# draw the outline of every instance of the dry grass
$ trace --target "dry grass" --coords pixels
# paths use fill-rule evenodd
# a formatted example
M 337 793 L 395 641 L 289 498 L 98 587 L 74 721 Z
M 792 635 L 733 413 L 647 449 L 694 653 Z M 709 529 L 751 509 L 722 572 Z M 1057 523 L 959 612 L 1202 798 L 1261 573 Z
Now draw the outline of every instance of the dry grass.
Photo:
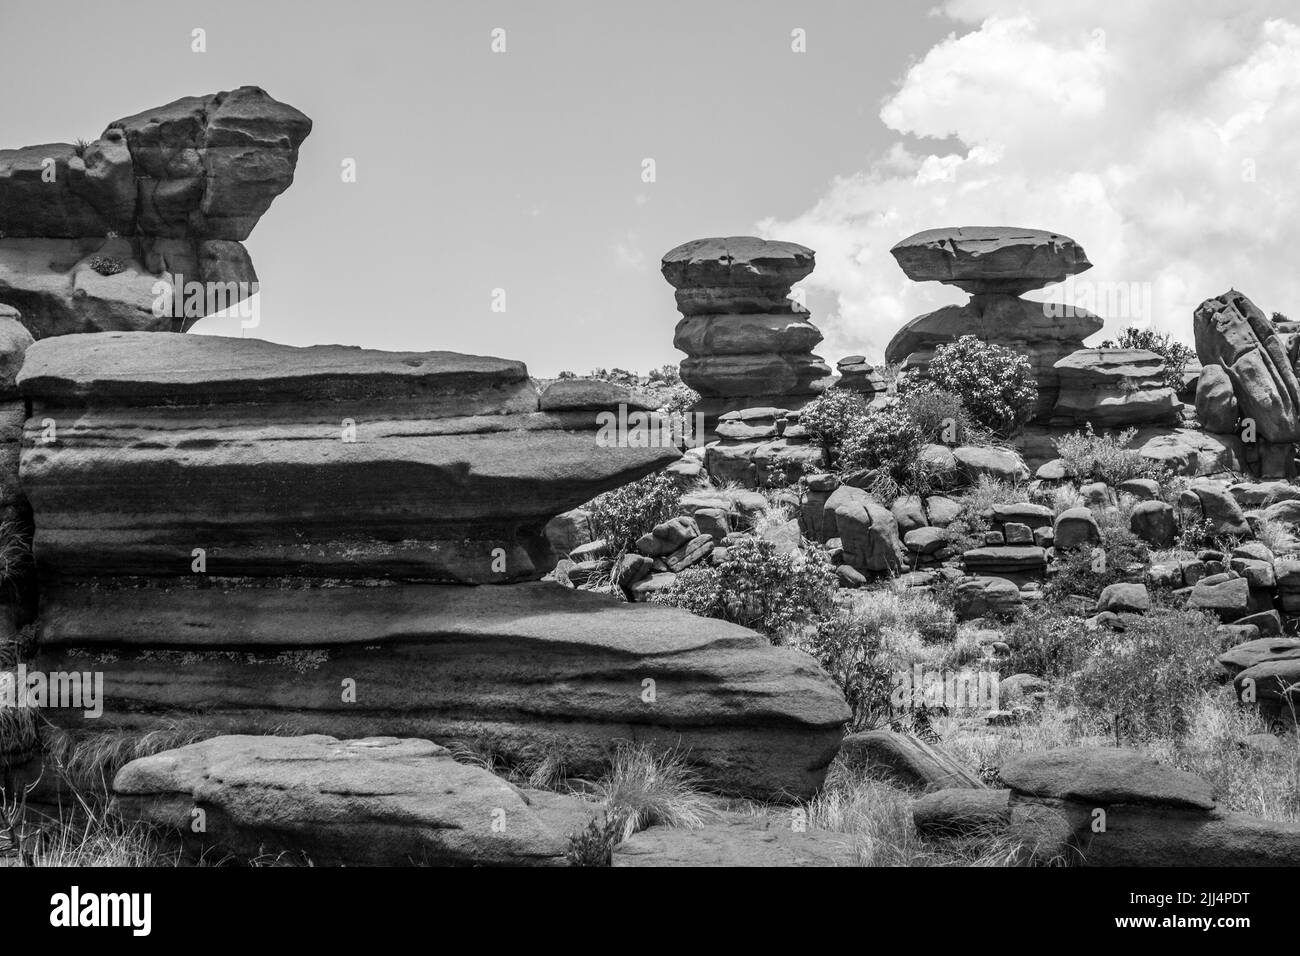
M 699 778 L 686 762 L 685 755 L 675 750 L 657 750 L 642 743 L 620 746 L 614 755 L 609 769 L 597 784 L 597 791 L 611 818 L 621 821 L 623 839 L 651 826 L 696 828 L 703 825 L 711 814 L 711 804 L 700 788 Z
M 51 728 L 44 730 L 44 749 L 46 766 L 54 771 L 78 794 L 87 799 L 104 799 L 111 793 L 112 782 L 118 771 L 132 760 L 191 744 L 207 737 L 217 736 L 219 731 L 204 731 L 194 724 L 177 724 L 166 728 L 144 731 L 116 729 L 76 734 Z

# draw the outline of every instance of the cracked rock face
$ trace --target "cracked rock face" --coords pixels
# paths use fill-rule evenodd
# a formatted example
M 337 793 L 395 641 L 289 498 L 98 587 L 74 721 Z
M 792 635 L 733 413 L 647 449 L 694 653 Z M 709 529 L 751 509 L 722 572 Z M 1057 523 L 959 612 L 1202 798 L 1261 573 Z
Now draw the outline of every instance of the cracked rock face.
M 0 151 L 0 302 L 19 309 L 28 328 L 39 338 L 78 332 L 111 331 L 184 331 L 204 316 L 247 298 L 256 291 L 257 276 L 242 243 L 275 198 L 292 184 L 300 146 L 311 130 L 311 119 L 254 86 L 185 99 L 110 122 L 99 138 L 90 144 L 48 144 Z M 202 296 L 186 293 L 187 286 L 205 288 Z M 172 286 L 178 291 L 169 301 L 164 292 Z M 219 282 L 219 295 L 205 291 Z

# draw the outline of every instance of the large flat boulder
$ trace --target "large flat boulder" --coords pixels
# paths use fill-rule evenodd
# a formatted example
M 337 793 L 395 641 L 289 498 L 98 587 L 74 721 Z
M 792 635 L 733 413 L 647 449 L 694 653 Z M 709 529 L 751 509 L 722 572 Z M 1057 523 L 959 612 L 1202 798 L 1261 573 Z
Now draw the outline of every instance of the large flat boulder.
M 112 809 L 124 819 L 153 825 L 194 853 L 213 849 L 246 859 L 284 854 L 319 865 L 381 866 L 408 865 L 563 865 L 571 823 L 529 800 L 528 795 L 481 767 L 456 762 L 448 750 L 425 740 L 384 737 L 343 740 L 322 736 L 222 736 L 133 760 L 116 774 Z
M 926 230 L 901 240 L 890 251 L 908 277 L 916 281 L 937 281 L 955 285 L 972 294 L 995 293 L 1015 295 L 1056 282 L 1091 268 L 1083 248 L 1070 237 L 1044 230 L 998 226 L 994 227 L 952 227 Z
M 837 751 L 849 710 L 840 691 L 809 656 L 776 646 L 747 628 L 657 605 L 632 604 L 547 583 L 488 588 L 422 585 L 293 588 L 281 582 L 210 583 L 194 586 L 113 587 L 103 579 L 92 586 L 46 588 L 39 634 L 43 670 L 102 670 L 106 711 L 98 720 L 60 709 L 54 717 L 69 727 L 149 729 L 189 720 L 226 734 L 323 733 L 342 738 L 390 735 L 467 742 L 481 749 L 516 757 L 557 750 L 572 773 L 597 773 L 621 739 L 682 748 L 713 789 L 764 797 L 811 795 Z
M 209 575 L 370 576 L 489 584 L 541 577 L 555 561 L 542 529 L 552 517 L 679 459 L 675 447 L 624 447 L 599 439 L 596 416 L 584 411 L 542 412 L 522 362 L 445 352 L 401 353 L 338 346 L 290 347 L 249 339 L 154 333 L 58 336 L 31 347 L 17 381 L 33 407 L 20 473 L 36 517 L 36 563 L 43 576 L 190 575 L 199 548 Z

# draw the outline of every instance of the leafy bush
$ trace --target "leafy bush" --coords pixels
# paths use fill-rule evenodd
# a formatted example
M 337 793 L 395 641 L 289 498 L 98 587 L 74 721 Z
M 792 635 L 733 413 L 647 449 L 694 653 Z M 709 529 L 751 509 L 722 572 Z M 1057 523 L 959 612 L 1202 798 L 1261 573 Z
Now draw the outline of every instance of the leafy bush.
M 1121 332 L 1117 341 L 1107 340 L 1101 344 L 1101 348 L 1144 349 L 1160 355 L 1166 361 L 1162 376 L 1162 383 L 1178 392 L 1184 387 L 1183 374 L 1188 364 L 1195 356 L 1195 352 L 1187 346 L 1172 340 L 1168 333 L 1158 333 L 1153 330 L 1145 330 L 1129 327 Z
M 676 516 L 682 492 L 672 476 L 665 473 L 657 473 L 601 495 L 591 501 L 586 507 L 590 511 L 592 527 L 597 538 L 603 538 L 612 552 L 617 553 L 630 549 L 640 536 L 650 531 L 657 525 Z
M 94 255 L 89 261 L 89 267 L 102 276 L 106 277 L 121 273 L 125 270 L 124 264 L 119 260 L 112 257 L 100 255 Z
M 777 643 L 782 642 L 795 627 L 804 625 L 830 608 L 837 582 L 834 570 L 821 551 L 780 553 L 773 542 L 751 537 L 728 547 L 725 558 L 715 567 L 695 566 L 677 575 L 671 587 L 655 595 L 653 601 L 686 609 L 700 616 L 720 618 L 758 630 Z
M 1143 616 L 1133 618 L 1122 634 L 1100 629 L 1083 666 L 1066 684 L 1066 695 L 1085 713 L 1106 719 L 1119 745 L 1122 738 L 1179 737 L 1186 729 L 1190 713 L 1200 692 L 1213 685 L 1220 671 L 1214 659 L 1221 650 L 1216 619 L 1193 610 L 1156 607 Z
M 860 618 L 849 613 L 839 613 L 819 619 L 798 642 L 799 648 L 814 657 L 828 674 L 843 691 L 852 713 L 848 730 L 855 732 L 873 728 L 888 720 L 891 713 L 891 698 L 896 679 L 895 670 L 882 654 L 880 630 L 871 628 Z
M 840 464 L 843 469 L 878 469 L 895 487 L 882 492 L 882 499 L 891 497 L 898 492 L 923 493 L 928 490 L 929 465 L 920 458 L 921 447 L 925 444 L 920 430 L 900 402 L 874 407 L 863 417 L 852 423 L 840 449 Z
M 1083 430 L 1052 440 L 1058 455 L 1062 460 L 1068 477 L 1077 481 L 1103 481 L 1112 486 L 1124 481 L 1136 478 L 1161 478 L 1162 469 L 1136 451 L 1125 447 L 1136 435 L 1136 429 L 1128 428 L 1116 435 L 1108 431 L 1099 436 L 1094 433 L 1091 422 Z
M 1145 564 L 1149 558 L 1149 548 L 1130 531 L 1121 512 L 1093 512 L 1099 524 L 1100 544 L 1094 549 L 1081 549 L 1059 553 L 1055 564 L 1056 572 L 1049 580 L 1045 591 L 1051 596 L 1085 595 L 1096 598 L 1106 586 L 1128 579 L 1125 571 L 1132 565 Z
M 900 380 L 901 407 L 926 443 L 959 444 L 984 443 L 990 438 L 986 430 L 976 422 L 958 395 L 927 381 L 905 377 Z
M 686 415 L 691 408 L 700 401 L 701 396 L 694 390 L 679 381 L 671 385 L 665 400 L 658 410 L 662 416 L 678 415 Z
M 678 365 L 674 364 L 666 364 L 649 372 L 647 376 L 647 384 L 661 384 L 671 386 L 676 386 L 682 384 Z
M 1082 617 L 1063 614 L 1059 606 L 1038 606 L 1027 609 L 1004 629 L 1004 637 L 1012 651 L 1004 665 L 1004 674 L 1029 673 L 1056 682 L 1075 672 L 1086 659 L 1089 646 L 1095 633 L 1087 628 Z
M 849 434 L 867 414 L 868 404 L 860 393 L 841 388 L 830 388 L 803 407 L 800 413 L 800 422 L 814 442 L 823 447 L 828 466 L 836 465 L 842 443 Z
M 928 368 L 928 378 L 939 388 L 955 394 L 974 420 L 999 435 L 1008 436 L 1017 433 L 1032 416 L 1037 399 L 1037 385 L 1029 358 L 1009 348 L 985 342 L 973 335 L 965 335 L 955 342 L 937 347 Z

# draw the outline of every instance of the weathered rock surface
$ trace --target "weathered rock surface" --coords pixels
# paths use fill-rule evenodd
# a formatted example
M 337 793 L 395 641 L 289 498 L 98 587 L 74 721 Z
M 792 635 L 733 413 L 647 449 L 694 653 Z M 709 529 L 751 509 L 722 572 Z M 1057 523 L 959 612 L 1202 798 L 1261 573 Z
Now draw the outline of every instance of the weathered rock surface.
M 890 251 L 908 277 L 916 281 L 937 281 L 958 286 L 970 294 L 999 293 L 1014 296 L 1059 281 L 1092 267 L 1082 247 L 1069 237 L 1041 230 L 998 226 L 930 229 L 910 236 L 894 246 Z
M 181 100 L 110 123 L 99 139 L 82 149 L 65 143 L 0 151 L 0 301 L 22 310 L 25 324 L 40 338 L 68 333 L 113 330 L 182 331 L 204 316 L 241 301 L 256 292 L 257 276 L 242 243 L 273 200 L 291 184 L 300 146 L 312 128 L 309 118 L 254 87 Z
M 425 740 L 376 737 L 354 740 L 309 736 L 222 736 L 131 761 L 114 779 L 114 810 L 127 820 L 149 823 L 176 837 L 192 851 L 214 848 L 246 859 L 282 853 L 301 854 L 317 865 L 563 865 L 568 834 L 562 817 L 531 801 L 526 794 L 483 768 L 456 762 L 448 750 Z M 204 811 L 204 833 L 193 833 L 194 810 Z M 568 799 L 580 817 L 585 807 L 576 797 Z
M 1178 401 L 1172 389 L 1161 383 L 1165 360 L 1154 352 L 1138 349 L 1099 349 L 1077 350 L 1056 363 L 1060 391 L 1053 413 L 1054 421 L 1090 422 L 1098 428 L 1145 424 L 1172 424 L 1176 422 Z
M 1230 379 L 1242 416 L 1255 420 L 1258 437 L 1268 442 L 1287 443 L 1300 439 L 1300 386 L 1282 339 L 1266 315 L 1244 295 L 1233 290 L 1202 303 L 1195 312 L 1193 324 L 1197 353 L 1203 366 L 1220 365 Z
M 1195 407 L 1198 420 L 1207 431 L 1225 433 L 1236 432 L 1240 411 L 1231 379 L 1221 365 L 1207 364 L 1202 367 L 1198 380 L 1195 396 Z
M 105 714 L 92 726 L 150 728 L 200 717 L 205 728 L 236 734 L 283 732 L 322 733 L 343 738 L 391 735 L 464 742 L 517 757 L 551 748 L 563 753 L 571 773 L 597 773 L 619 739 L 655 743 L 688 751 L 708 785 L 728 793 L 808 795 L 815 791 L 836 752 L 849 711 L 841 693 L 809 656 L 772 645 L 749 629 L 657 605 L 632 604 L 544 583 L 488 588 L 418 585 L 295 588 L 276 581 L 114 587 L 102 578 L 96 585 L 46 588 L 40 628 L 41 664 L 53 670 L 84 669 L 89 658 L 104 675 Z M 80 726 L 81 712 L 59 711 L 61 719 Z M 355 682 L 355 703 L 342 700 L 347 681 Z M 653 700 L 644 698 L 647 680 L 655 682 Z
M 725 819 L 692 829 L 657 826 L 635 834 L 615 848 L 612 862 L 614 867 L 827 867 L 856 865 L 858 861 L 851 835 L 835 832 L 795 828 L 787 821 L 730 815 Z
M 821 334 L 807 319 L 807 310 L 789 298 L 792 285 L 813 272 L 814 251 L 793 243 L 746 237 L 696 239 L 670 250 L 662 259 L 661 272 L 674 289 L 681 315 L 673 344 L 688 355 L 680 369 L 683 382 L 698 391 L 704 400 L 697 408 L 712 419 L 722 412 L 747 407 L 777 405 L 796 410 L 829 384 L 832 371 L 812 350 L 821 339 Z
M 45 339 L 30 349 L 18 384 L 34 407 L 22 463 L 22 479 L 35 513 L 37 566 L 44 575 L 190 575 L 196 547 L 203 550 L 207 574 L 395 578 L 490 583 L 540 577 L 555 561 L 542 529 L 553 516 L 678 459 L 677 449 L 620 447 L 596 441 L 596 419 L 588 413 L 542 413 L 522 362 L 447 353 L 392 353 L 337 346 L 289 347 L 246 338 L 112 332 Z M 55 422 L 54 441 L 47 441 L 46 419 Z

